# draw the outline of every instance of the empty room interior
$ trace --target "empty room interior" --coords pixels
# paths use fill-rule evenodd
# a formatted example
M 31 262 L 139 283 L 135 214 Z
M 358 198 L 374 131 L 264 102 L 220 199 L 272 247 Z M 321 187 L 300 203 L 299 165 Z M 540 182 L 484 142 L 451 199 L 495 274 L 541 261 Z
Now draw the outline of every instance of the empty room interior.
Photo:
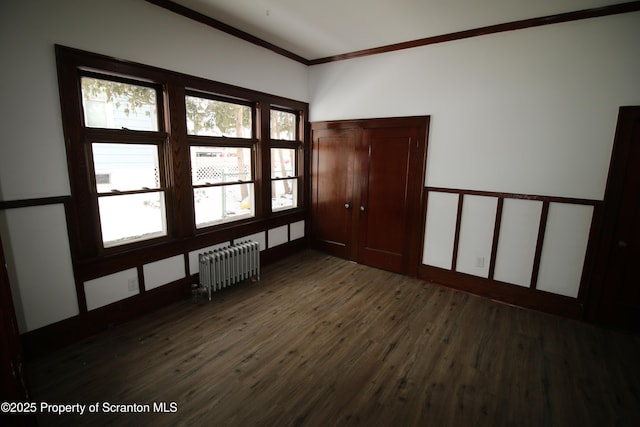
M 640 426 L 640 277 L 636 269 L 640 254 L 640 1 L 606 0 L 521 1 L 407 0 L 398 1 L 188 0 L 8 0 L 0 6 L 2 66 L 0 201 L 3 425 L 436 426 Z

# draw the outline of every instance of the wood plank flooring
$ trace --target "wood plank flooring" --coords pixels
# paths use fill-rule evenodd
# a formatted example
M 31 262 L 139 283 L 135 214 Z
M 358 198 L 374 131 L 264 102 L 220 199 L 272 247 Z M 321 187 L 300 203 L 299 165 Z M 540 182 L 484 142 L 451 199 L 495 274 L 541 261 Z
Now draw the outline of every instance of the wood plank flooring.
M 216 294 L 211 302 L 184 301 L 30 364 L 27 371 L 36 400 L 52 403 L 101 403 L 99 413 L 79 415 L 39 414 L 40 426 L 98 425 L 213 426 L 640 426 L 640 337 L 594 327 L 493 302 L 403 276 L 363 266 L 312 251 L 306 251 L 263 269 L 261 282 L 246 282 Z M 102 403 L 150 405 L 150 413 L 104 413 Z M 153 402 L 176 402 L 176 413 L 153 413 Z

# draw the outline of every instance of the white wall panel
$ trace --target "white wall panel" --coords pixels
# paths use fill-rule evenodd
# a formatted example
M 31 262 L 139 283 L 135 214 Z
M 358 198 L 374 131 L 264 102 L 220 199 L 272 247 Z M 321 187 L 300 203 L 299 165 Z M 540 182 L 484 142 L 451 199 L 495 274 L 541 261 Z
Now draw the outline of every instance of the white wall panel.
M 234 240 L 234 244 L 240 243 L 246 241 L 255 241 L 259 243 L 260 247 L 260 251 L 262 251 L 266 249 L 266 236 L 265 232 L 261 232 L 246 236 Z
M 5 252 L 20 333 L 28 332 L 58 321 L 77 315 L 79 311 L 76 294 L 75 283 L 67 235 L 67 227 L 64 208 L 61 204 L 8 210 L 4 212 L 2 230 L 2 241 Z
M 302 220 L 297 222 L 289 224 L 290 228 L 290 239 L 291 241 L 299 239 L 304 237 L 305 235 L 305 222 L 306 221 Z
M 447 269 L 451 269 L 453 249 L 455 236 L 456 221 L 458 204 L 458 195 L 449 193 L 429 192 L 428 196 L 424 243 L 422 263 L 426 265 Z
M 150 290 L 175 281 L 185 277 L 184 255 L 178 255 L 173 257 L 153 262 L 143 266 L 143 270 L 146 290 Z
M 551 203 L 549 210 L 537 284 L 537 289 L 571 297 L 577 297 L 583 268 L 594 207 L 569 204 Z
M 493 235 L 497 205 L 497 198 L 492 197 L 465 195 L 463 205 L 456 271 L 483 277 L 488 277 L 490 259 L 493 239 Z
M 268 230 L 268 247 L 271 248 L 288 242 L 288 226 L 285 225 Z
M 505 199 L 503 206 L 499 240 L 496 257 L 496 264 L 493 279 L 504 282 L 529 287 L 533 268 L 542 205 L 542 201 L 537 201 L 514 199 Z
M 127 270 L 119 272 L 98 278 L 84 282 L 84 287 L 87 305 L 89 311 L 130 297 L 139 294 L 139 288 L 138 277 L 136 268 L 132 268 Z

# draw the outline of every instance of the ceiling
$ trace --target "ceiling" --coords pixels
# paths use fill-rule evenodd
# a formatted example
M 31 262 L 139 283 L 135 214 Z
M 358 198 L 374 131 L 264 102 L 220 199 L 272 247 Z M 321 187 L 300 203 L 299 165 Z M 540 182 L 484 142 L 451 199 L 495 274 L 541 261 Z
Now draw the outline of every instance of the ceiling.
M 173 0 L 173 2 L 224 23 L 309 60 L 314 60 L 419 39 L 516 21 L 625 3 L 625 0 Z

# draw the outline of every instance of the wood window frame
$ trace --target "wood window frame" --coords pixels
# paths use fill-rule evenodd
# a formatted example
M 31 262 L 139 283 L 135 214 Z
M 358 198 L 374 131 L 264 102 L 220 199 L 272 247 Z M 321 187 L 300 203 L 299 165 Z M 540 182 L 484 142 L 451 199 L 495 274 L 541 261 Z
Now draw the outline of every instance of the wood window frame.
M 294 127 L 295 131 L 295 137 L 293 140 L 271 139 L 271 127 L 269 127 L 269 181 L 270 185 L 268 187 L 270 196 L 268 200 L 272 200 L 272 183 L 275 181 L 281 181 L 289 179 L 296 179 L 298 187 L 297 195 L 296 206 L 273 211 L 273 206 L 269 205 L 270 211 L 275 215 L 298 209 L 305 205 L 304 196 L 304 188 L 305 182 L 304 178 L 305 172 L 305 163 L 304 159 L 305 145 L 305 130 L 302 112 L 279 106 L 272 106 L 269 110 L 269 114 L 273 111 L 277 111 L 294 114 L 296 122 Z M 295 175 L 290 178 L 271 178 L 271 149 L 279 149 L 277 148 L 295 150 L 296 159 L 295 162 Z
M 241 224 L 245 222 L 250 222 L 263 214 L 257 207 L 261 206 L 260 201 L 262 196 L 257 190 L 257 176 L 256 159 L 260 144 L 260 140 L 257 135 L 256 123 L 257 115 L 257 103 L 250 100 L 225 96 L 217 93 L 213 93 L 195 89 L 187 88 L 185 91 L 185 96 L 193 97 L 232 104 L 242 106 L 249 107 L 251 111 L 251 136 L 247 138 L 242 137 L 214 136 L 190 134 L 187 130 L 186 140 L 189 150 L 193 147 L 243 148 L 249 148 L 251 157 L 250 164 L 250 180 L 242 180 L 244 184 L 253 184 L 254 215 L 248 218 L 242 218 L 217 224 L 210 224 L 199 227 L 195 220 L 195 210 L 194 213 L 194 225 L 196 233 L 205 233 L 215 228 L 231 224 Z M 208 188 L 221 187 L 233 185 L 237 183 L 227 182 L 201 185 L 195 184 L 191 181 L 190 183 L 192 195 L 197 188 Z
M 301 219 L 306 219 L 308 207 L 308 103 L 123 60 L 57 45 L 55 46 L 63 126 L 71 191 L 71 201 L 69 205 L 68 226 L 72 255 L 78 281 L 129 266 L 131 255 L 150 260 L 235 238 Z M 160 159 L 165 169 L 163 187 L 167 209 L 167 236 L 109 248 L 102 247 L 95 190 L 95 175 L 92 168 L 90 153 L 80 148 L 86 144 L 87 136 L 97 136 L 120 143 L 124 136 L 134 139 L 143 134 L 154 138 L 161 146 Z M 190 146 L 216 144 L 215 140 L 226 146 L 253 146 L 254 217 L 197 229 L 195 222 L 192 179 L 190 168 Z M 117 81 L 159 88 L 158 97 L 159 132 L 136 131 L 84 127 L 84 122 L 80 76 L 82 74 L 104 76 Z M 270 112 L 273 108 L 295 113 L 297 118 L 299 189 L 298 207 L 284 211 L 271 212 L 270 167 Z M 185 98 L 186 94 L 252 106 L 252 139 L 187 135 Z

